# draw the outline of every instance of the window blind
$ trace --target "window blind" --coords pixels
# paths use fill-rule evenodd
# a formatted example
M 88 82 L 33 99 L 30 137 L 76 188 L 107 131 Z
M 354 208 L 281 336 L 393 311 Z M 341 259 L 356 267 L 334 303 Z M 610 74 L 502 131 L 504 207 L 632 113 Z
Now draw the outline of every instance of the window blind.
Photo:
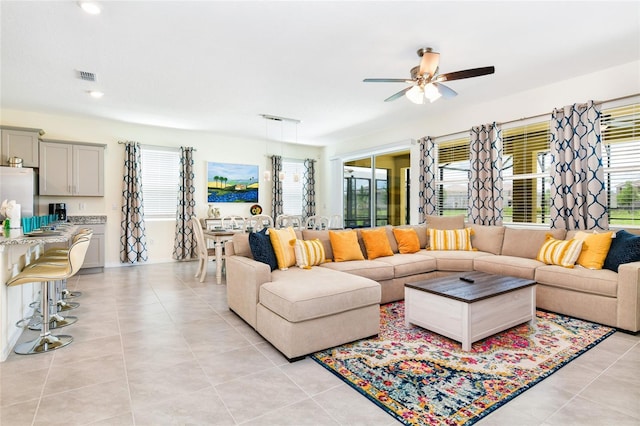
M 175 150 L 164 150 L 160 148 L 150 148 L 142 146 L 141 151 L 142 175 L 142 187 L 145 217 L 150 218 L 171 218 L 176 219 L 177 201 L 179 186 L 179 174 L 180 152 Z
M 469 170 L 470 166 L 469 159 L 469 136 L 438 143 L 438 169 L 436 179 L 437 185 L 438 211 L 443 215 L 450 215 L 467 214 L 469 199 L 468 192 Z
M 283 213 L 289 215 L 303 215 L 303 185 L 304 165 L 303 161 L 297 160 L 287 160 L 283 159 L 282 164 L 282 170 L 285 174 L 285 178 L 282 183 Z M 298 176 L 297 183 L 295 178 L 293 177 Z
M 603 147 L 603 164 L 605 175 L 605 184 L 607 192 L 607 201 L 609 208 L 609 222 L 613 225 L 640 225 L 640 103 L 603 110 L 600 118 Z

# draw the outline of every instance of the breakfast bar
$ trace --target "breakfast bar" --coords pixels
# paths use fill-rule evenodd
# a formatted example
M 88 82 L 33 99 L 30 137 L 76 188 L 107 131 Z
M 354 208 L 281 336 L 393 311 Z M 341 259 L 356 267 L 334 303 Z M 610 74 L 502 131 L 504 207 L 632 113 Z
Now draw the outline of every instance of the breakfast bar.
M 31 314 L 32 310 L 28 305 L 36 299 L 40 284 L 28 284 L 12 287 L 7 287 L 6 282 L 21 271 L 25 267 L 37 259 L 44 252 L 45 244 L 61 244 L 68 245 L 78 226 L 64 223 L 56 226 L 54 230 L 47 230 L 24 235 L 20 229 L 6 230 L 0 237 L 0 289 L 0 362 L 5 360 L 21 334 L 22 329 L 15 326 L 16 322 Z

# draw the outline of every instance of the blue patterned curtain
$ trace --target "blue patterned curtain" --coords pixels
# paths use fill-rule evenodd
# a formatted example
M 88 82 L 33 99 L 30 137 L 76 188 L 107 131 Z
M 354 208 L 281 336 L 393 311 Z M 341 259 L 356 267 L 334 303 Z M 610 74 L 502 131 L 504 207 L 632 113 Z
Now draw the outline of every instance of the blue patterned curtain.
M 305 218 L 316 215 L 315 188 L 315 160 L 311 159 L 305 159 L 304 164 L 305 169 L 303 183 L 303 201 Z
M 188 260 L 198 258 L 196 247 L 196 242 L 194 237 L 192 228 L 189 221 L 195 214 L 195 198 L 194 200 L 195 187 L 193 182 L 195 175 L 193 168 L 194 164 L 192 147 L 181 147 L 179 186 L 176 217 L 176 227 L 173 258 L 177 260 Z
M 125 142 L 124 174 L 122 198 L 121 221 L 121 244 L 120 259 L 121 263 L 135 263 L 148 260 L 145 231 L 143 199 L 141 175 L 141 158 L 140 147 L 137 142 Z
M 550 144 L 550 151 L 552 158 L 550 194 L 550 208 L 551 228 L 571 229 L 608 229 L 608 219 L 607 202 L 602 159 L 602 147 L 600 127 L 600 109 L 590 100 L 587 104 L 576 104 L 553 110 L 550 126 L 551 139 Z
M 426 137 L 419 140 L 420 155 L 419 160 L 419 201 L 418 205 L 419 223 L 424 223 L 426 215 L 435 215 L 439 214 L 436 180 L 437 178 L 436 174 L 438 166 L 438 150 L 436 145 L 433 141 L 431 137 Z
M 283 213 L 283 196 L 282 183 L 280 179 L 279 175 L 282 170 L 282 156 L 273 155 L 271 158 L 272 162 L 272 216 L 274 220 L 274 224 L 276 218 Z
M 470 145 L 469 222 L 482 225 L 501 225 L 503 220 L 503 191 L 502 158 L 503 148 L 501 127 L 495 123 L 473 127 L 470 132 Z

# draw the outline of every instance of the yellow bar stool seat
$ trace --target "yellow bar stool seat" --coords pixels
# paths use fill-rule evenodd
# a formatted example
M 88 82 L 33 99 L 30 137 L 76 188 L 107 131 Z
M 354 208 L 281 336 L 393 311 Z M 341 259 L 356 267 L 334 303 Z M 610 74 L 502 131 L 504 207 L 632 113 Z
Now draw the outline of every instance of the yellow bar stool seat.
M 70 335 L 52 335 L 50 331 L 49 296 L 49 282 L 66 279 L 76 274 L 82 265 L 90 240 L 83 239 L 74 243 L 69 249 L 67 262 L 63 264 L 52 264 L 42 263 L 24 268 L 21 272 L 7 281 L 7 286 L 15 286 L 30 283 L 41 282 L 41 311 L 43 319 L 40 335 L 37 339 L 14 346 L 14 352 L 25 355 L 48 352 L 66 346 L 74 340 Z

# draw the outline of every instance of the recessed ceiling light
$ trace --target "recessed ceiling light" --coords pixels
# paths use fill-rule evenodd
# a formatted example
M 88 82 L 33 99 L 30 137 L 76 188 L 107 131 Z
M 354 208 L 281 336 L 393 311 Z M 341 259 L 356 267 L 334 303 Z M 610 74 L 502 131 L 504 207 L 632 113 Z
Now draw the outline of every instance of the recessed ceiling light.
M 87 1 L 80 1 L 79 5 L 86 13 L 94 15 L 100 14 L 101 10 L 100 6 L 96 3 Z
M 104 93 L 99 91 L 97 91 L 91 90 L 93 91 L 88 91 L 88 94 L 92 97 L 98 99 L 104 96 Z

